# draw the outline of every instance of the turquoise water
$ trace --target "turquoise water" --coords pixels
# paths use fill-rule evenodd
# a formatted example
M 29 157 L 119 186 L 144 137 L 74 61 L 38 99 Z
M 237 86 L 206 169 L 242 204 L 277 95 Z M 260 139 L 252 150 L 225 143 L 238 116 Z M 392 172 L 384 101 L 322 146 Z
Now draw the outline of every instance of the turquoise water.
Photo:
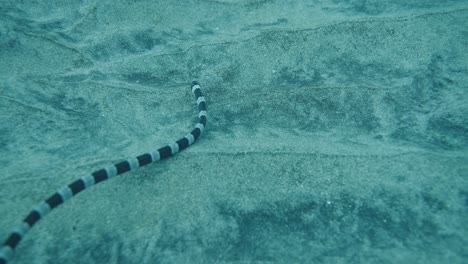
M 67 184 L 102 167 L 156 149 L 185 135 L 196 121 L 196 106 L 189 88 L 191 80 L 198 80 L 206 95 L 209 113 L 207 130 L 196 144 L 170 159 L 124 174 L 83 192 L 55 210 L 31 230 L 17 248 L 12 263 L 426 263 L 467 263 L 468 227 L 468 85 L 468 1 L 377 0 L 257 1 L 226 0 L 200 1 L 1 1 L 0 6 L 0 235 L 2 242 L 33 206 Z

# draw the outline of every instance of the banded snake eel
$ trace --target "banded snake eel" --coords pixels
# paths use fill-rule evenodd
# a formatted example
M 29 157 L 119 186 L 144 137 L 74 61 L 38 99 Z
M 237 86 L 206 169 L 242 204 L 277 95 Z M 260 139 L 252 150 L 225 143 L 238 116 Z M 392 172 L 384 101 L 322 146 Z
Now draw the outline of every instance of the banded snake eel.
M 200 136 L 205 128 L 207 120 L 207 105 L 200 86 L 197 81 L 193 81 L 191 85 L 192 92 L 195 96 L 199 111 L 198 116 L 199 120 L 192 131 L 183 137 L 172 143 L 153 151 L 115 164 L 96 171 L 89 175 L 81 177 L 70 184 L 62 188 L 48 198 L 37 205 L 32 209 L 23 221 L 14 228 L 3 244 L 0 249 L 0 264 L 6 264 L 12 259 L 14 251 L 17 246 L 27 233 L 38 221 L 46 216 L 50 211 L 84 190 L 115 176 L 138 168 L 146 165 L 169 157 L 185 149 L 194 143 Z

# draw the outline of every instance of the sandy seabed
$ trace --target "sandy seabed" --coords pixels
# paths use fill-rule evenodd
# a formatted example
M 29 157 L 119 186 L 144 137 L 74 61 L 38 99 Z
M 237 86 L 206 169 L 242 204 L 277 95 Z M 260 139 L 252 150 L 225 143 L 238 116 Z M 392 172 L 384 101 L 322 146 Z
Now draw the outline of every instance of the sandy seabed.
M 17 248 L 13 264 L 50 263 L 450 263 L 468 263 L 468 57 L 468 1 L 380 0 L 350 0 L 282 1 L 278 0 L 104 1 L 1 1 L 0 13 L 0 240 L 5 240 L 14 226 L 22 220 L 33 206 L 67 184 L 106 165 L 156 149 L 188 133 L 196 121 L 196 106 L 189 88 L 191 80 L 199 80 L 206 95 L 209 116 L 206 132 L 195 145 L 167 160 L 127 173 L 83 192 L 55 210 L 32 229 Z

